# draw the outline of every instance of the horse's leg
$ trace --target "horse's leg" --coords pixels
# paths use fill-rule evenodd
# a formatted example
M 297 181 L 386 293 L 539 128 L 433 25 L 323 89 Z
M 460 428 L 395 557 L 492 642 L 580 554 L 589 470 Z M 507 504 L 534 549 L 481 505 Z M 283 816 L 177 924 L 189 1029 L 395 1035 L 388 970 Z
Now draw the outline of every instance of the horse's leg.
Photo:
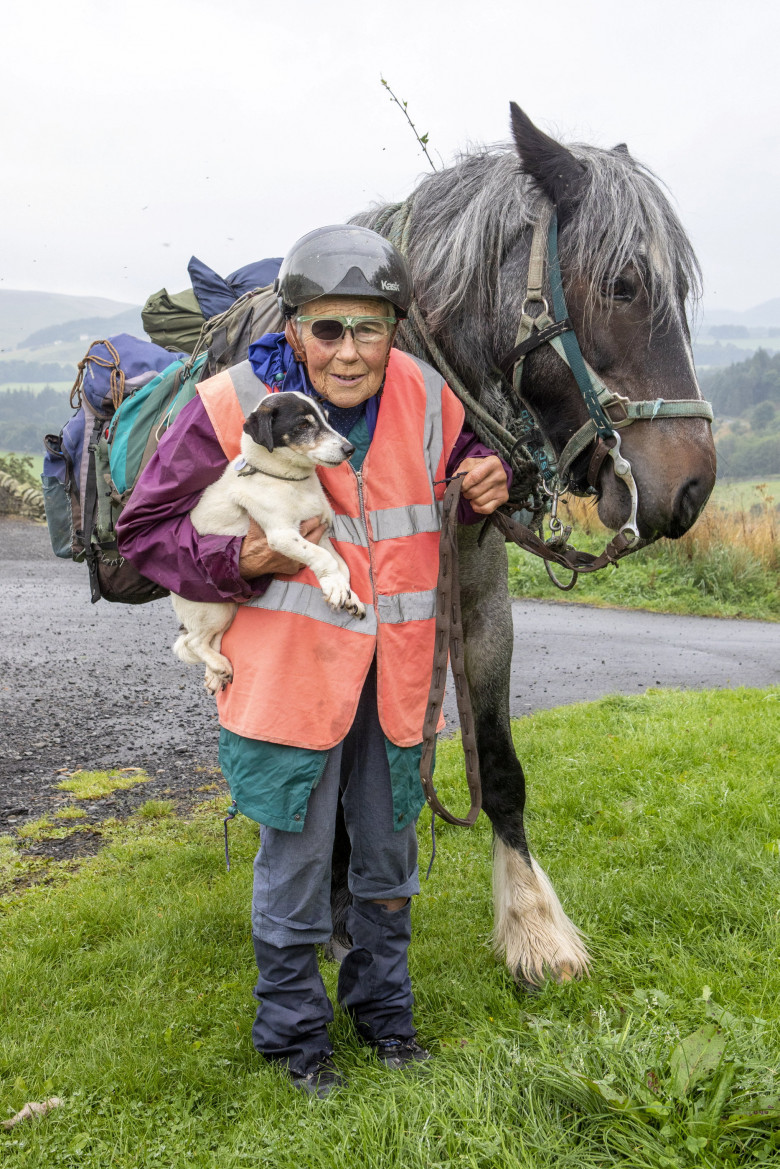
M 579 931 L 564 913 L 550 881 L 528 850 L 524 829 L 525 779 L 510 736 L 509 693 L 513 630 L 507 582 L 507 560 L 504 540 L 492 527 L 479 549 L 476 544 L 479 527 L 459 528 L 460 574 L 465 644 L 465 663 L 473 705 L 483 792 L 483 808 L 493 825 L 494 945 L 519 983 L 538 987 L 548 975 L 560 981 L 587 974 L 589 957 Z

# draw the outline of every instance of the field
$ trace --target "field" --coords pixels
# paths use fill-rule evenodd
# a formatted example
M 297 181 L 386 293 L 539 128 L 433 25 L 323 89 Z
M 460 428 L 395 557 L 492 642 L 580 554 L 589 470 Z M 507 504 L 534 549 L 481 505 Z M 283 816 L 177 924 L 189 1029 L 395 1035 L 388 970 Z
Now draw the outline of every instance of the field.
M 69 392 L 72 388 L 73 384 L 73 380 L 67 381 L 49 380 L 47 381 L 28 382 L 16 381 L 6 384 L 0 384 L 0 394 L 14 390 L 26 390 L 36 394 L 45 388 L 49 388 L 63 392 Z M 63 418 L 63 424 L 67 419 L 68 415 L 67 412 Z
M 622 560 L 618 566 L 579 579 L 572 593 L 561 593 L 549 580 L 542 562 L 509 546 L 510 590 L 515 596 L 572 600 L 595 605 L 646 609 L 651 611 L 780 621 L 780 479 L 774 478 L 760 484 L 744 481 L 720 481 L 704 512 L 690 532 L 677 541 L 663 540 Z M 561 519 L 573 524 L 572 545 L 585 551 L 600 552 L 610 538 L 589 502 L 573 497 L 562 502 Z M 563 570 L 558 575 L 564 584 L 571 576 Z
M 226 873 L 221 848 L 221 800 L 204 808 L 191 823 L 179 822 L 162 802 L 142 809 L 100 854 L 71 876 L 52 865 L 49 882 L 0 899 L 0 990 L 4 1019 L 0 1064 L 0 1112 L 7 1117 L 27 1102 L 60 1096 L 63 1105 L 48 1116 L 0 1133 L 0 1156 L 6 1169 L 271 1166 L 275 1169 L 332 1166 L 336 1169 L 604 1169 L 680 1169 L 777 1163 L 780 1147 L 780 912 L 777 690 L 703 693 L 655 692 L 540 713 L 515 724 L 516 741 L 533 786 L 528 834 L 571 916 L 586 931 L 594 961 L 592 979 L 522 996 L 490 952 L 489 827 L 483 816 L 472 832 L 440 825 L 435 867 L 416 902 L 412 963 L 420 1036 L 437 1057 L 429 1067 L 404 1075 L 382 1071 L 359 1046 L 339 1012 L 332 1035 L 349 1087 L 324 1102 L 301 1098 L 251 1051 L 253 969 L 247 919 L 255 831 L 242 819 L 231 826 L 232 873 Z M 456 739 L 440 745 L 436 783 L 446 803 L 457 809 L 466 791 Z M 0 873 L 24 880 L 24 863 L 11 837 L 0 841 Z M 431 856 L 428 820 L 420 826 L 422 865 Z M 324 977 L 333 992 L 337 970 L 329 964 Z
M 16 458 L 31 459 L 30 474 L 36 479 L 36 485 L 38 484 L 42 473 L 44 457 L 42 453 L 40 455 L 20 456 L 15 456 Z M 16 452 L 11 452 L 4 450 L 0 450 L 0 459 L 9 455 L 14 456 Z

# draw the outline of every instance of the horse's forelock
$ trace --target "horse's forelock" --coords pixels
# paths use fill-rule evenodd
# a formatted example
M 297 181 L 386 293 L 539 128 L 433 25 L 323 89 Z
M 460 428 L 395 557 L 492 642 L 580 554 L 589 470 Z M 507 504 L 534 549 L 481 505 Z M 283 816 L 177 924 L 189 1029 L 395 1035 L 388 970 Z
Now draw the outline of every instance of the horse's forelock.
M 433 334 L 445 332 L 455 317 L 496 320 L 500 310 L 500 269 L 507 255 L 526 237 L 539 212 L 541 193 L 532 180 L 522 173 L 515 150 L 503 146 L 466 153 L 450 168 L 425 177 L 411 197 L 412 224 L 407 250 L 416 292 Z M 690 243 L 656 176 L 627 152 L 577 144 L 568 148 L 584 167 L 585 175 L 575 203 L 559 234 L 562 269 L 585 280 L 589 291 L 589 308 L 596 306 L 603 284 L 614 280 L 627 265 L 634 264 L 645 281 L 656 321 L 674 311 L 682 295 L 699 296 L 700 270 Z M 355 218 L 369 227 L 376 222 L 383 208 L 378 207 Z
M 661 320 L 689 294 L 694 300 L 700 295 L 701 273 L 692 246 L 659 181 L 651 170 L 621 150 L 604 150 L 593 146 L 577 144 L 568 148 L 585 166 L 587 175 L 571 218 L 562 230 L 560 245 L 562 267 L 588 280 L 590 308 L 596 303 L 602 284 L 612 282 L 628 265 L 634 265 L 644 281 L 655 319 Z

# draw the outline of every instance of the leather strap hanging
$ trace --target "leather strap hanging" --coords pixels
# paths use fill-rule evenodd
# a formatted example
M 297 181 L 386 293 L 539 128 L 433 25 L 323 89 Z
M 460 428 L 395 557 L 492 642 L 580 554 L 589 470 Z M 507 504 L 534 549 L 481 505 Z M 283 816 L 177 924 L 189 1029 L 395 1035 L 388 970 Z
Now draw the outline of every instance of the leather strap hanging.
M 423 729 L 423 747 L 420 765 L 420 776 L 426 799 L 433 812 L 449 823 L 470 827 L 475 823 L 482 805 L 481 783 L 472 705 L 466 676 L 458 569 L 457 514 L 463 474 L 450 479 L 443 499 L 439 574 L 437 583 L 435 644 L 432 677 Z M 446 683 L 448 652 L 455 686 L 471 805 L 466 818 L 454 816 L 439 800 L 433 782 L 433 772 L 437 725 L 442 707 Z M 612 564 L 648 541 L 629 542 L 622 533 L 618 533 L 599 556 L 569 548 L 562 551 L 549 546 L 533 531 L 500 510 L 487 517 L 483 531 L 492 523 L 506 539 L 548 561 L 578 573 L 593 572 Z
M 499 509 L 489 516 L 479 540 L 490 523 L 497 527 L 507 541 L 513 542 L 525 550 L 545 560 L 580 574 L 598 571 L 610 564 L 615 564 L 623 557 L 654 541 L 641 539 L 632 541 L 625 536 L 622 531 L 616 534 L 598 556 L 569 547 L 562 551 L 546 543 L 534 532 Z
M 420 766 L 420 775 L 427 802 L 432 811 L 448 822 L 460 826 L 473 826 L 481 809 L 482 794 L 473 714 L 465 667 L 458 570 L 457 515 L 463 474 L 451 479 L 444 494 L 440 546 L 440 558 L 436 604 L 436 634 L 432 678 L 423 730 L 423 748 Z M 437 726 L 443 702 L 446 681 L 448 652 L 454 680 L 471 805 L 467 816 L 461 819 L 448 811 L 438 798 L 433 783 L 433 769 Z

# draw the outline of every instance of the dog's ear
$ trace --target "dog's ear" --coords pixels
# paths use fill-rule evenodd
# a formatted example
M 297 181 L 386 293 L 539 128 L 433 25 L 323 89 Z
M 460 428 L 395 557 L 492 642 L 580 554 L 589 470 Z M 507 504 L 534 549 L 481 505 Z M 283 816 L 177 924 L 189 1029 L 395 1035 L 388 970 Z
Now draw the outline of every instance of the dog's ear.
M 263 446 L 270 452 L 274 449 L 273 431 L 274 409 L 273 403 L 261 403 L 247 418 L 244 424 L 243 429 L 257 444 Z

